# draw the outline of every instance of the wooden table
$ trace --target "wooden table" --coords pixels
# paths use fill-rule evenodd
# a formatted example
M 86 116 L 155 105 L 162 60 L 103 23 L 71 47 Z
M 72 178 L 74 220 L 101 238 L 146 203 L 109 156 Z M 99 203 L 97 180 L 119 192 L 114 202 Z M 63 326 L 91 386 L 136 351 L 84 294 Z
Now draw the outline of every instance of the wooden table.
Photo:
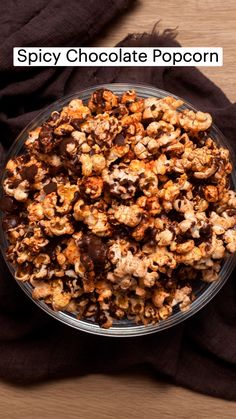
M 68 379 L 30 387 L 19 388 L 1 383 L 0 389 L 0 419 L 190 419 L 234 419 L 236 403 L 213 398 L 158 381 L 158 379 L 146 373 L 128 374 L 116 376 L 93 375 L 80 378 Z
M 135 6 L 130 8 L 125 14 L 115 21 L 99 39 L 95 45 L 98 46 L 113 46 L 120 41 L 129 33 L 135 33 L 150 32 L 156 23 L 159 21 L 158 28 L 160 32 L 167 28 L 177 28 L 178 34 L 177 40 L 185 47 L 223 47 L 224 53 L 224 66 L 220 67 L 201 67 L 200 70 L 222 89 L 232 102 L 236 100 L 235 78 L 236 68 L 236 50 L 235 46 L 236 38 L 236 0 L 230 0 L 137 0 Z
M 5 419 L 46 419 L 50 418 L 61 419 L 67 418 L 98 419 L 140 418 L 145 419 L 164 418 L 219 419 L 230 419 L 235 417 L 236 403 L 225 401 L 202 395 L 159 381 L 158 377 L 139 372 L 111 376 L 95 375 L 52 382 L 39 385 L 21 388 L 0 382 L 0 418 Z M 222 46 L 224 50 L 224 66 L 220 68 L 203 68 L 203 72 L 222 88 L 233 102 L 236 98 L 236 90 L 234 84 L 236 69 L 236 51 L 234 43 L 236 39 L 235 21 L 236 17 L 236 0 L 139 0 L 135 7 L 130 9 L 127 13 L 115 21 L 97 41 L 95 45 L 100 46 L 113 46 L 129 33 L 136 32 L 150 31 L 157 21 L 160 20 L 159 29 L 178 27 L 178 39 L 183 46 Z

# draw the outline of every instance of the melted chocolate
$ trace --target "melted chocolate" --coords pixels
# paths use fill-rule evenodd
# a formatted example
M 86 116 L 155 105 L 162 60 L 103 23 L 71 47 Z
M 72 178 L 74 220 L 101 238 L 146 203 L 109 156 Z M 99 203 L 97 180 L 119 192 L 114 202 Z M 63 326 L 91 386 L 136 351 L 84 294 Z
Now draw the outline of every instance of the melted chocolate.
M 20 224 L 20 218 L 16 215 L 11 215 L 4 217 L 2 224 L 3 229 L 6 231 L 8 231 L 10 229 L 14 228 L 18 225 Z
M 38 171 L 38 169 L 36 165 L 30 165 L 32 166 L 25 167 L 22 169 L 21 174 L 22 179 L 25 179 L 29 181 L 29 182 L 33 182 L 36 175 Z
M 123 134 L 121 133 L 119 133 L 114 139 L 114 141 L 113 141 L 115 145 L 124 145 L 125 143 L 125 138 Z
M 50 193 L 58 191 L 57 190 L 57 184 L 54 182 L 50 182 L 49 184 L 45 185 L 43 189 L 46 194 L 50 194 Z
M 81 257 L 81 261 L 84 266 L 87 272 L 88 271 L 92 271 L 94 268 L 94 264 L 92 258 L 86 254 L 82 254 Z
M 16 211 L 17 209 L 17 201 L 13 198 L 9 196 L 5 195 L 0 201 L 0 209 L 5 212 L 9 212 L 11 213 Z
M 88 235 L 84 235 L 80 243 L 80 248 L 82 253 L 90 258 L 94 264 L 95 267 L 102 267 L 105 265 L 107 253 L 107 248 L 100 238 L 93 234 L 86 234 Z
M 72 125 L 75 129 L 80 131 L 81 125 L 84 121 L 84 119 L 80 118 L 75 118 L 71 120 L 70 125 Z

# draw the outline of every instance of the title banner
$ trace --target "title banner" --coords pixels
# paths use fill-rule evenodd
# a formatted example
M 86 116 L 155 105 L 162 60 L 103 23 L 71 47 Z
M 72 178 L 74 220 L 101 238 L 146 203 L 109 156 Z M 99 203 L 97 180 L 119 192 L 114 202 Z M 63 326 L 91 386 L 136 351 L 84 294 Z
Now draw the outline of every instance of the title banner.
M 219 47 L 212 48 L 208 47 L 166 47 L 161 48 L 135 47 L 72 47 L 68 48 L 52 47 L 15 47 L 13 50 L 13 66 L 40 66 L 44 67 L 51 66 L 57 67 L 66 66 L 94 66 L 111 67 L 120 66 L 124 67 L 133 66 L 223 66 L 223 49 Z

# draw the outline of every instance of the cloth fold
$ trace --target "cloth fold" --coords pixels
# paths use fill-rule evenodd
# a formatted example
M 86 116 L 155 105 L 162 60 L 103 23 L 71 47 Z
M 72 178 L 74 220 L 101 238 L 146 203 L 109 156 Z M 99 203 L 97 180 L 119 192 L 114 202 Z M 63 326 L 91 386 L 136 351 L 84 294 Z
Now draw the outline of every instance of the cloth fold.
M 100 372 L 108 373 L 120 371 L 141 364 L 147 365 L 158 375 L 163 374 L 176 383 L 204 393 L 228 399 L 236 399 L 236 289 L 233 274 L 219 293 L 209 304 L 193 317 L 181 324 L 163 332 L 143 337 L 115 339 L 89 335 L 70 328 L 49 317 L 27 298 L 11 276 L 1 258 L 0 289 L 0 377 L 12 382 L 24 384 L 52 378 Z M 213 115 L 214 121 L 224 133 L 232 147 L 235 147 L 236 121 L 236 105 L 231 103 L 220 89 L 195 68 L 166 67 L 152 68 L 76 68 L 12 69 L 12 47 L 19 45 L 52 46 L 79 46 L 88 44 L 97 33 L 119 12 L 125 9 L 132 2 L 127 0 L 97 2 L 93 0 L 81 1 L 67 0 L 66 5 L 56 0 L 47 1 L 39 0 L 29 5 L 27 1 L 14 2 L 4 0 L 6 7 L 5 14 L 0 16 L 2 31 L 0 37 L 0 56 L 4 58 L 0 68 L 0 101 L 1 153 L 7 150 L 14 138 L 37 113 L 43 107 L 64 95 L 92 85 L 115 82 L 137 82 L 150 84 L 180 96 L 202 110 L 208 111 Z M 118 45 L 127 46 L 178 46 L 174 31 L 165 31 L 161 36 L 155 31 L 151 34 L 129 35 Z

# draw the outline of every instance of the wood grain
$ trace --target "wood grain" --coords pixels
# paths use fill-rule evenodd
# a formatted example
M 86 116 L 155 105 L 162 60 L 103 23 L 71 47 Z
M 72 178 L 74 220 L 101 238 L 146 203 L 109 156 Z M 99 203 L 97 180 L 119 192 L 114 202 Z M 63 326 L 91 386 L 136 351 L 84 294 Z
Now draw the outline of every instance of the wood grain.
M 161 31 L 167 28 L 177 28 L 178 32 L 177 40 L 185 47 L 191 46 L 214 47 L 223 47 L 224 53 L 224 67 L 201 67 L 200 70 L 223 90 L 230 100 L 235 101 L 236 99 L 235 79 L 236 69 L 236 50 L 235 46 L 236 38 L 236 0 L 230 0 L 225 1 L 219 0 L 138 0 L 136 6 L 132 7 L 122 16 L 115 20 L 97 41 L 95 46 L 113 46 L 121 40 L 129 33 L 151 31 L 156 22 L 160 21 L 158 27 Z
M 127 419 L 155 419 L 159 418 L 168 419 L 188 419 L 231 419 L 235 418 L 235 403 L 213 398 L 195 393 L 185 389 L 158 382 L 155 378 L 147 374 L 128 374 L 115 376 L 92 375 L 85 377 L 70 379 L 24 388 L 18 388 L 1 383 L 0 410 L 0 419 L 79 419 Z
M 99 419 L 135 418 L 150 419 L 154 418 L 199 419 L 209 418 L 220 419 L 230 419 L 235 417 L 236 403 L 216 399 L 195 393 L 175 386 L 162 383 L 152 376 L 143 373 L 114 376 L 93 375 L 85 377 L 62 380 L 35 386 L 21 388 L 0 382 L 0 419 L 47 419 L 52 418 L 62 419 L 66 418 Z M 236 68 L 236 50 L 235 46 L 236 36 L 236 0 L 207 0 L 145 0 L 137 2 L 136 6 L 114 22 L 94 44 L 98 46 L 113 46 L 129 33 L 136 32 L 150 31 L 157 21 L 160 20 L 159 29 L 178 27 L 178 39 L 183 46 L 222 46 L 224 50 L 224 66 L 220 68 L 205 68 L 201 70 L 213 81 L 220 86 L 232 101 L 236 101 L 236 91 L 234 87 Z

